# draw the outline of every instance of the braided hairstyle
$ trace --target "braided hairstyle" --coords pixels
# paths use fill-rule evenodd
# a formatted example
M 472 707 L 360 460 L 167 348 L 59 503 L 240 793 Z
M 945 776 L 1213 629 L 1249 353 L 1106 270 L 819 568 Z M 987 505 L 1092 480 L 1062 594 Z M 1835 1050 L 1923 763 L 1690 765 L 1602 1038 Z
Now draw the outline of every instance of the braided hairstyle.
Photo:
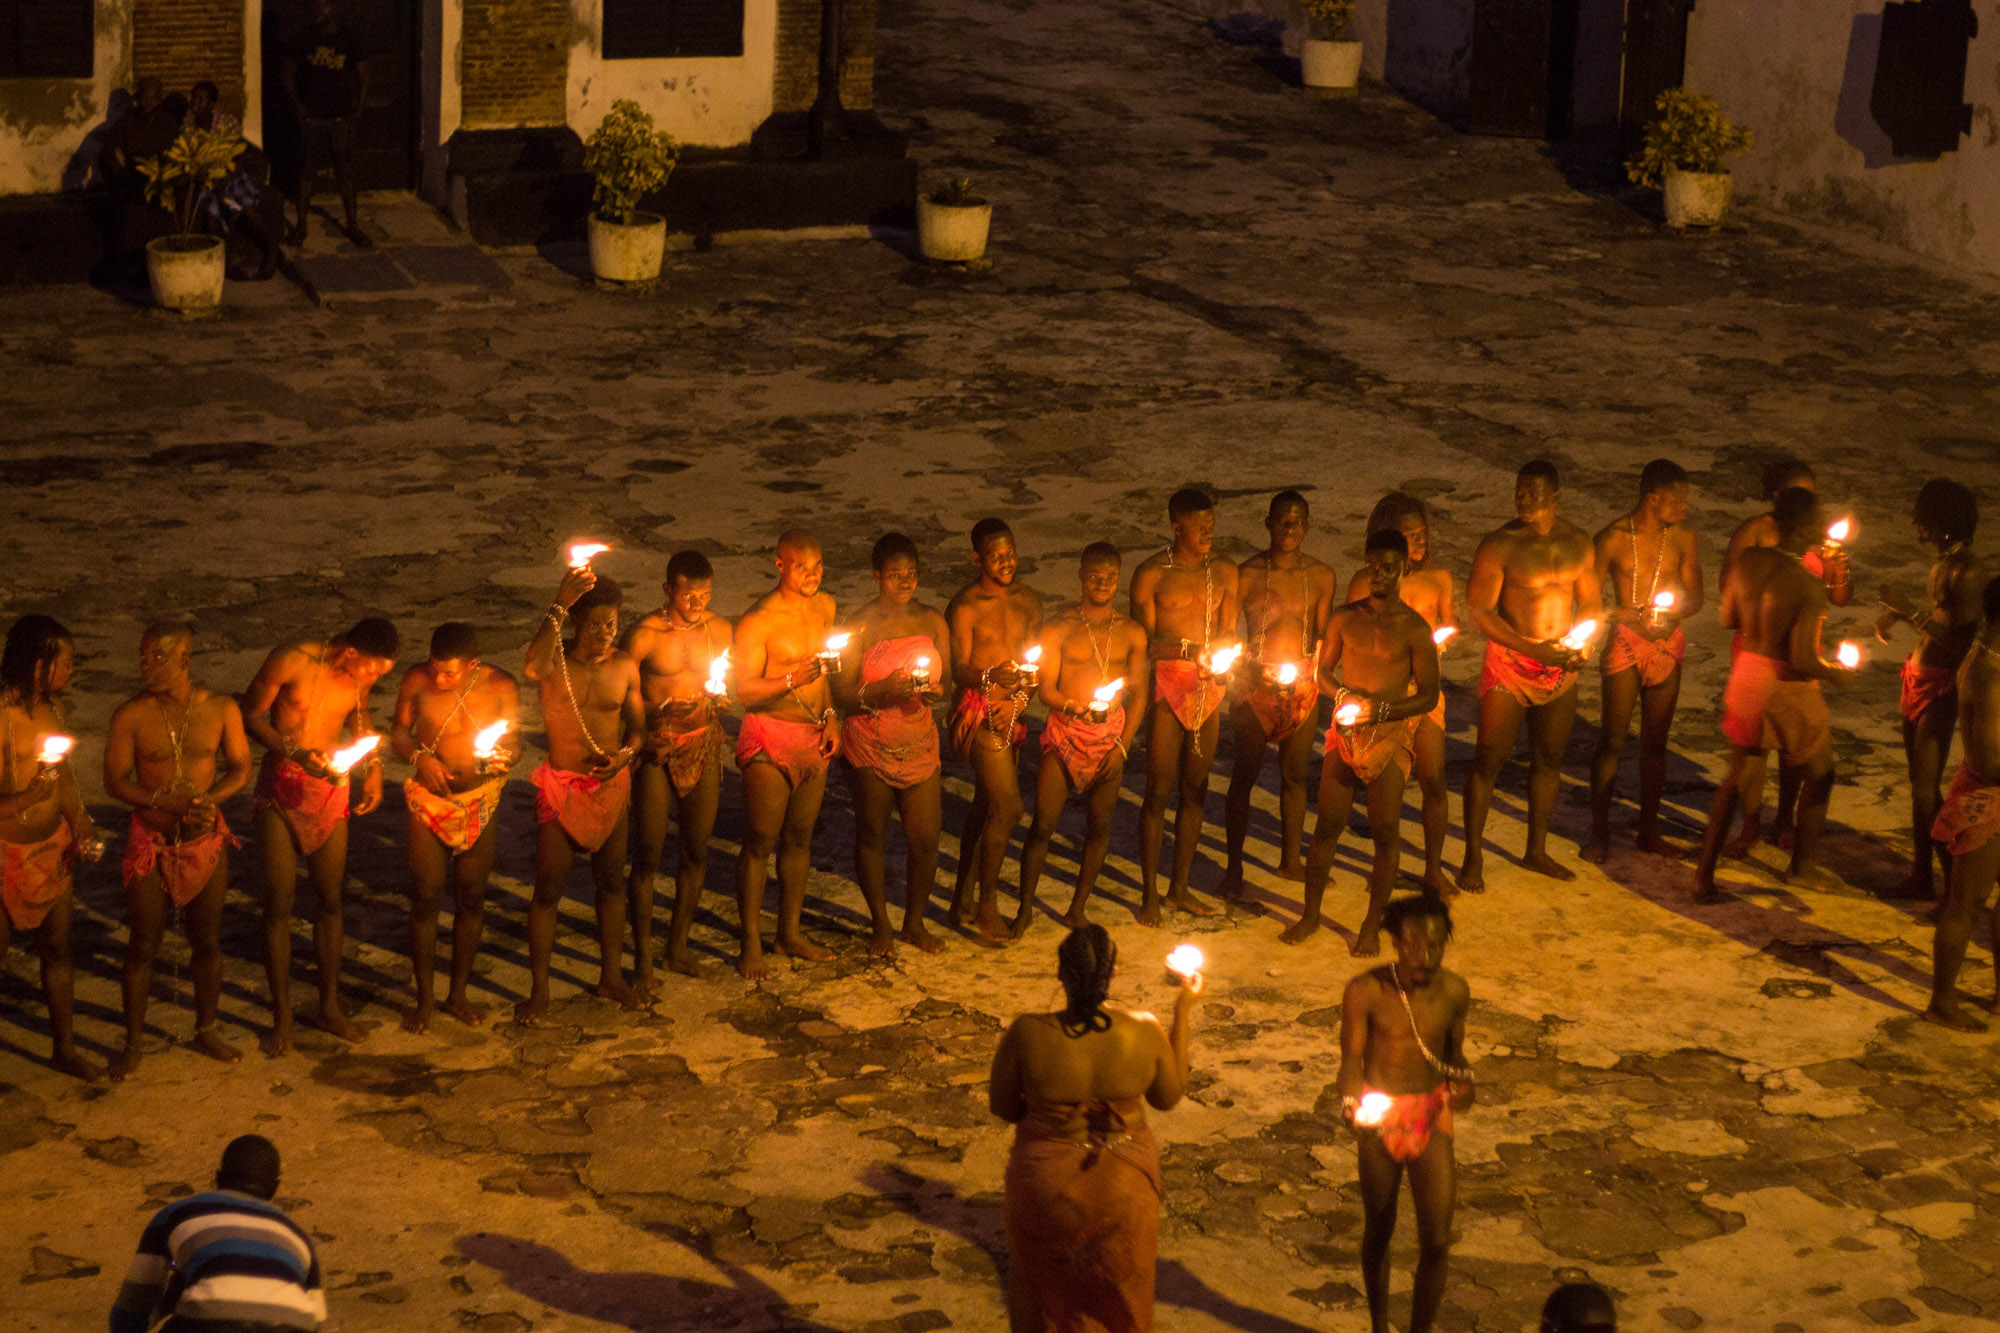
M 1071 930 L 1058 949 L 1058 977 L 1066 994 L 1066 1005 L 1061 1015 L 1063 1030 L 1070 1035 L 1110 1029 L 1111 1019 L 1102 1007 L 1108 995 L 1116 958 L 1115 946 L 1103 926 L 1093 923 Z

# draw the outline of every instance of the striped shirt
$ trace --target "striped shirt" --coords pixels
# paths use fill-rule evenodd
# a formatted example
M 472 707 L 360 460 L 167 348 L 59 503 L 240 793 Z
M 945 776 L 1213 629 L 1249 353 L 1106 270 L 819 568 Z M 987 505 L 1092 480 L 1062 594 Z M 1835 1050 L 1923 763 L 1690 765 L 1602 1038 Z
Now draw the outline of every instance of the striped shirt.
M 168 1313 L 191 1319 L 241 1322 L 314 1330 L 327 1315 L 319 1265 L 310 1237 L 274 1204 L 239 1192 L 217 1190 L 180 1199 L 160 1210 L 147 1226 L 110 1315 L 110 1333 L 142 1333 Z

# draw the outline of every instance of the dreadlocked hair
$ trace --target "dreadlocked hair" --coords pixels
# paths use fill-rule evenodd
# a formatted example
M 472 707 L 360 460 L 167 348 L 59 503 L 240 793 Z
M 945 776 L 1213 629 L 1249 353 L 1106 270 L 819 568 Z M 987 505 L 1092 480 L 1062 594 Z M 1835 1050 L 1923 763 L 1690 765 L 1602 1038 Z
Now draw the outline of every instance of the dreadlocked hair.
M 1094 923 L 1072 930 L 1058 948 L 1058 978 L 1065 991 L 1066 1003 L 1061 1018 L 1063 1029 L 1072 1035 L 1109 1029 L 1112 1020 L 1102 1007 L 1108 995 L 1116 957 L 1115 947 L 1104 927 Z

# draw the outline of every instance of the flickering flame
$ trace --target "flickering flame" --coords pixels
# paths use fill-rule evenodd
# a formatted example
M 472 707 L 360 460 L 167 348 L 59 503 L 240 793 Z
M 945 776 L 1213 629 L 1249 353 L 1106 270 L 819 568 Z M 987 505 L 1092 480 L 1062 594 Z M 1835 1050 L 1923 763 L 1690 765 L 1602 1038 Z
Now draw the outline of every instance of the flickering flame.
M 1212 675 L 1223 675 L 1232 669 L 1242 652 L 1241 645 L 1230 645 L 1214 651 L 1209 660 L 1209 668 Z
M 1596 635 L 1599 622 L 1593 618 L 1576 623 L 1562 638 L 1561 643 L 1572 650 L 1581 651 L 1587 648 Z
M 705 686 L 706 692 L 715 696 L 722 696 L 727 691 L 727 677 L 730 667 L 730 650 L 726 649 L 712 658 Z
M 474 739 L 473 752 L 476 758 L 486 759 L 494 756 L 501 738 L 510 730 L 510 723 L 503 719 L 495 722 L 477 732 Z
M 1393 1106 L 1393 1099 L 1386 1093 L 1371 1091 L 1363 1094 L 1354 1115 L 1354 1121 L 1357 1126 L 1372 1127 L 1379 1126 Z
M 1341 704 L 1335 711 L 1336 722 L 1342 727 L 1353 727 L 1359 723 L 1363 715 L 1364 709 L 1360 703 L 1351 701 Z
M 1092 699 L 1093 711 L 1108 712 L 1109 707 L 1121 697 L 1125 684 L 1124 678 L 1120 677 L 1101 685 L 1093 691 Z
M 926 656 L 919 656 L 912 665 L 912 677 L 919 681 L 927 681 L 931 672 L 931 659 Z
M 1433 631 L 1432 637 L 1435 647 L 1443 648 L 1458 632 L 1457 626 L 1441 626 Z
M 825 643 L 825 652 L 837 654 L 845 650 L 852 638 L 852 632 L 840 632 L 829 636 Z
M 1190 943 L 1184 943 L 1175 947 L 1167 956 L 1166 966 L 1169 971 L 1184 978 L 1188 978 L 1199 972 L 1205 964 L 1205 956 L 1201 949 Z
M 1836 650 L 1836 660 L 1843 669 L 1856 670 L 1862 662 L 1862 652 L 1858 643 L 1851 641 L 1841 641 Z
M 568 548 L 568 560 L 571 567 L 575 569 L 586 568 L 595 557 L 611 549 L 608 545 L 597 543 L 573 543 Z
M 1299 678 L 1300 671 L 1298 665 L 1294 663 L 1287 662 L 1280 665 L 1277 669 L 1275 677 L 1276 683 L 1282 687 L 1289 687 L 1295 684 Z
M 62 734 L 50 734 L 43 738 L 38 760 L 39 764 L 52 766 L 61 762 L 75 746 L 74 737 Z
M 377 748 L 382 740 L 378 734 L 361 737 L 349 746 L 335 751 L 327 766 L 335 773 L 347 773 Z
M 1677 596 L 1672 590 L 1664 590 L 1655 594 L 1652 600 L 1652 606 L 1654 610 L 1663 612 L 1672 610 L 1677 603 Z
M 1827 542 L 1837 545 L 1849 540 L 1854 530 L 1854 523 L 1851 517 L 1844 517 L 1828 527 L 1826 534 Z
M 1043 651 L 1041 646 L 1038 644 L 1025 650 L 1021 660 L 1023 664 L 1031 668 L 1038 667 Z

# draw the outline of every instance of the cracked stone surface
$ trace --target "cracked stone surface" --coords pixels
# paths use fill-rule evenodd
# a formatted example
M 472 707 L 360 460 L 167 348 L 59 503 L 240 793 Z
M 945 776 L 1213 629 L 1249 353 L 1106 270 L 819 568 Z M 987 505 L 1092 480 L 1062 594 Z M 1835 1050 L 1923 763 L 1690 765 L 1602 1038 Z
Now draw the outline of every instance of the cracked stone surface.
M 972 173 L 998 205 L 992 268 L 968 273 L 913 264 L 896 238 L 677 252 L 650 297 L 598 293 L 535 252 L 497 253 L 505 289 L 347 301 L 324 313 L 269 298 L 184 327 L 79 288 L 0 293 L 0 435 L 7 447 L 5 614 L 51 609 L 79 633 L 73 714 L 88 779 L 146 619 L 177 612 L 200 622 L 202 677 L 240 688 L 272 642 L 388 612 L 414 645 L 444 618 L 475 620 L 510 667 L 571 534 L 601 532 L 619 548 L 599 564 L 644 604 L 672 545 L 701 545 L 729 612 L 762 589 L 779 527 L 817 528 L 842 602 L 865 596 L 867 546 L 893 525 L 930 550 L 929 596 L 963 578 L 963 532 L 989 511 L 1013 521 L 1035 587 L 1070 596 L 1075 552 L 1099 536 L 1136 552 L 1160 539 L 1166 493 L 1194 480 L 1218 491 L 1223 549 L 1248 555 L 1272 489 L 1311 487 L 1317 553 L 1351 572 L 1366 510 L 1392 484 L 1432 502 L 1440 557 L 1462 570 L 1477 536 L 1508 517 L 1513 468 L 1536 453 L 1563 464 L 1568 512 L 1595 527 L 1625 507 L 1643 461 L 1666 452 L 1687 465 L 1710 570 L 1771 452 L 1802 451 L 1859 519 L 1858 580 L 1921 586 L 1907 504 L 1924 475 L 1997 480 L 1994 287 L 1750 215 L 1715 236 L 1663 234 L 1628 196 L 1579 192 L 1530 143 L 1462 138 L 1378 88 L 1334 104 L 1305 99 L 1269 48 L 1235 45 L 1170 5 L 884 0 L 881 101 L 933 174 Z M 393 1021 L 408 988 L 399 812 L 359 821 L 351 864 L 348 966 L 372 1034 L 351 1050 L 307 1028 L 295 1057 L 221 1069 L 175 1047 L 111 1091 L 51 1076 L 29 952 L 11 951 L 0 1012 L 0 1303 L 8 1329 L 66 1331 L 101 1319 L 148 1210 L 204 1185 L 227 1138 L 255 1128 L 286 1151 L 283 1202 L 319 1239 L 341 1330 L 993 1329 L 1004 1323 L 999 1193 L 1008 1133 L 984 1111 L 986 1063 L 1006 1019 L 1054 1001 L 1052 920 L 1010 951 L 864 957 L 846 797 L 835 784 L 816 843 L 808 927 L 840 956 L 749 986 L 668 977 L 654 1012 L 633 1019 L 580 996 L 593 970 L 583 878 L 564 907 L 550 1024 L 403 1035 Z M 1777 883 L 1773 850 L 1724 868 L 1735 904 L 1692 909 L 1686 864 L 1624 850 L 1559 887 L 1490 861 L 1491 892 L 1461 906 L 1453 962 L 1471 981 L 1482 1104 L 1459 1121 L 1460 1206 L 1446 1329 L 1521 1330 L 1553 1283 L 1587 1273 L 1615 1290 L 1628 1328 L 1975 1330 L 2000 1317 L 2000 1046 L 1922 1025 L 1930 937 L 1920 906 L 1891 899 L 1908 843 L 1892 658 L 1884 651 L 1836 705 L 1840 784 L 1826 848 L 1844 888 L 1800 895 Z M 1354 967 L 1333 933 L 1291 950 L 1275 941 L 1297 892 L 1272 876 L 1275 796 L 1261 792 L 1251 838 L 1258 911 L 1191 928 L 1212 959 L 1189 1100 L 1156 1121 L 1166 1147 L 1159 1326 L 1258 1333 L 1363 1328 L 1354 1168 L 1333 1099 L 1340 988 Z M 1713 719 L 1726 638 L 1708 617 L 1694 628 L 1667 800 L 1675 837 L 1693 837 L 1722 757 Z M 103 867 L 80 883 L 80 1035 L 100 1056 L 115 1039 L 122 893 Z M 479 999 L 520 993 L 532 796 L 509 790 Z M 1176 938 L 1136 927 L 1131 792 L 1097 911 L 1127 960 L 1117 999 L 1157 1009 L 1170 995 L 1153 962 Z M 225 1034 L 249 1050 L 264 1013 L 249 859 L 241 856 L 226 929 Z M 153 1011 L 156 1039 L 187 1035 L 185 947 L 170 938 Z M 1554 847 L 1572 856 L 1597 688 L 1589 679 Z M 1448 658 L 1455 788 L 1468 755 L 1473 653 Z M 1499 849 L 1519 848 L 1523 774 L 1505 776 L 1490 831 Z M 740 824 L 732 776 L 709 883 L 726 888 Z M 705 955 L 725 956 L 735 909 L 717 895 L 695 929 Z M 1351 926 L 1361 887 L 1351 838 L 1328 903 Z M 1966 969 L 1976 993 L 1992 972 L 1982 943 Z M 1072 821 L 1050 875 L 1074 873 Z M 950 770 L 948 830 L 969 790 Z

